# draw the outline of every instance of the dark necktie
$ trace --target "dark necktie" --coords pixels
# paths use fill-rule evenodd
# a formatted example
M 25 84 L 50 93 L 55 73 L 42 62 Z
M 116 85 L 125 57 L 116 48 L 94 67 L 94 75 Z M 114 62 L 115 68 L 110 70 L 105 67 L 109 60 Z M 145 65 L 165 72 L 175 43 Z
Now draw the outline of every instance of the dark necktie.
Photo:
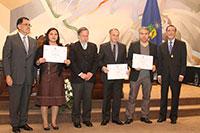
M 169 50 L 170 55 L 171 54 L 173 46 L 172 45 L 172 41 L 170 41 Z
M 114 60 L 116 56 L 116 45 L 114 43 L 113 48 L 112 52 L 113 51 Z

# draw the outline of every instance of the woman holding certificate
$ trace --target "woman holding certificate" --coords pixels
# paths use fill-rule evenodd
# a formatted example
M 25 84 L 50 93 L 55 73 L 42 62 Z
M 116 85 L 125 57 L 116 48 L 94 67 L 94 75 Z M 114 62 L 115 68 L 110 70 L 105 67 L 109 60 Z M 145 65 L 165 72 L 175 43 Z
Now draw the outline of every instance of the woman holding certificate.
M 59 106 L 65 103 L 64 82 L 63 74 L 62 73 L 64 68 L 70 64 L 70 60 L 67 59 L 62 61 L 64 63 L 52 62 L 47 61 L 46 56 L 44 58 L 44 53 L 46 52 L 47 53 L 46 49 L 44 48 L 45 46 L 54 47 L 62 46 L 59 42 L 59 33 L 57 29 L 55 28 L 51 28 L 47 31 L 46 36 L 46 41 L 44 46 L 39 47 L 37 51 L 35 60 L 36 64 L 40 70 L 40 76 L 39 87 L 37 97 L 37 104 L 41 106 L 41 110 L 43 122 L 43 126 L 44 130 L 50 130 L 50 128 L 48 122 L 48 107 L 51 107 L 51 111 L 52 115 L 51 120 L 51 125 L 54 130 L 58 130 L 59 128 L 56 123 L 57 116 L 59 108 Z M 52 56 L 56 56 L 58 55 L 54 55 Z M 51 56 L 53 55 L 48 55 Z

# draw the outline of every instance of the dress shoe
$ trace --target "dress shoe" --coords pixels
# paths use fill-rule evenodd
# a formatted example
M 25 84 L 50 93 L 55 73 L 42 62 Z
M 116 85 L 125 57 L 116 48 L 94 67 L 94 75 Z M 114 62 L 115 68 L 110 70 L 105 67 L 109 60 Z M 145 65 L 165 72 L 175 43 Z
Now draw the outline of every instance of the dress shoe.
M 20 128 L 28 131 L 32 131 L 34 129 L 27 124 L 24 125 L 19 127 Z
M 171 122 L 171 124 L 176 124 L 176 120 L 174 119 L 172 119 Z
M 108 125 L 106 124 L 110 121 L 106 120 L 103 120 L 101 123 L 102 126 Z
M 88 127 L 93 127 L 93 124 L 89 121 L 83 121 L 83 125 L 84 124 Z
M 118 120 L 112 120 L 112 123 L 114 123 L 118 125 L 123 125 L 124 123 L 122 121 Z
M 151 124 L 153 122 L 148 118 L 141 117 L 140 120 L 145 123 Z
M 159 123 L 161 123 L 165 121 L 167 120 L 164 118 L 160 118 L 156 121 Z
M 73 123 L 75 128 L 81 128 L 81 126 L 80 122 L 75 122 Z
M 49 131 L 50 129 L 50 127 L 45 127 L 43 128 L 45 131 Z
M 16 127 L 13 127 L 12 129 L 13 133 L 20 133 L 20 128 Z
M 133 119 L 127 119 L 124 124 L 129 124 L 133 122 Z
M 59 130 L 59 127 L 57 126 L 53 126 L 53 124 L 51 124 L 51 127 L 55 130 Z

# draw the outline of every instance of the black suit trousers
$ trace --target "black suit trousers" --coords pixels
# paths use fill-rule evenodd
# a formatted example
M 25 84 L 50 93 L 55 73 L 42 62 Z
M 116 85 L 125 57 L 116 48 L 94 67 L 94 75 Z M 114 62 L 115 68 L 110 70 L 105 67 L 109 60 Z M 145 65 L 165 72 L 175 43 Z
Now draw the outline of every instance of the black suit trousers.
M 166 119 L 167 112 L 168 100 L 168 94 L 169 88 L 170 86 L 172 97 L 171 102 L 171 106 L 170 119 L 172 120 L 176 120 L 178 115 L 178 110 L 179 100 L 181 84 L 179 81 L 175 81 L 169 76 L 167 77 L 162 77 L 161 91 L 161 95 L 160 112 L 160 118 Z
M 109 121 L 110 119 L 111 102 L 111 98 L 112 100 L 112 120 L 117 120 L 115 121 L 119 120 L 119 115 L 120 111 L 121 101 L 122 93 L 123 81 L 118 80 L 114 81 L 110 81 L 106 80 L 104 82 L 104 92 L 103 90 L 104 95 L 103 102 L 102 115 L 102 119 L 105 120 Z

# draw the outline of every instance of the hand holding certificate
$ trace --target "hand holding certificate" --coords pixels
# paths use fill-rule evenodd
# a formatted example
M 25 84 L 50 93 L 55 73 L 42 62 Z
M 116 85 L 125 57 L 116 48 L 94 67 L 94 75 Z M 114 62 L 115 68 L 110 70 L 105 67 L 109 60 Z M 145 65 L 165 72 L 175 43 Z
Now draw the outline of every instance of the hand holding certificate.
M 152 70 L 153 64 L 153 56 L 138 54 L 133 54 L 132 63 L 132 68 L 136 68 L 137 69 L 138 68 L 148 70 Z
M 107 65 L 108 71 L 108 75 L 107 76 L 108 80 L 112 80 L 123 79 L 128 79 L 128 68 L 127 64 L 109 64 Z
M 64 63 L 64 62 L 67 58 L 67 47 L 58 46 L 54 46 L 44 45 L 43 54 L 43 58 L 47 59 L 46 60 L 46 62 L 60 63 Z

